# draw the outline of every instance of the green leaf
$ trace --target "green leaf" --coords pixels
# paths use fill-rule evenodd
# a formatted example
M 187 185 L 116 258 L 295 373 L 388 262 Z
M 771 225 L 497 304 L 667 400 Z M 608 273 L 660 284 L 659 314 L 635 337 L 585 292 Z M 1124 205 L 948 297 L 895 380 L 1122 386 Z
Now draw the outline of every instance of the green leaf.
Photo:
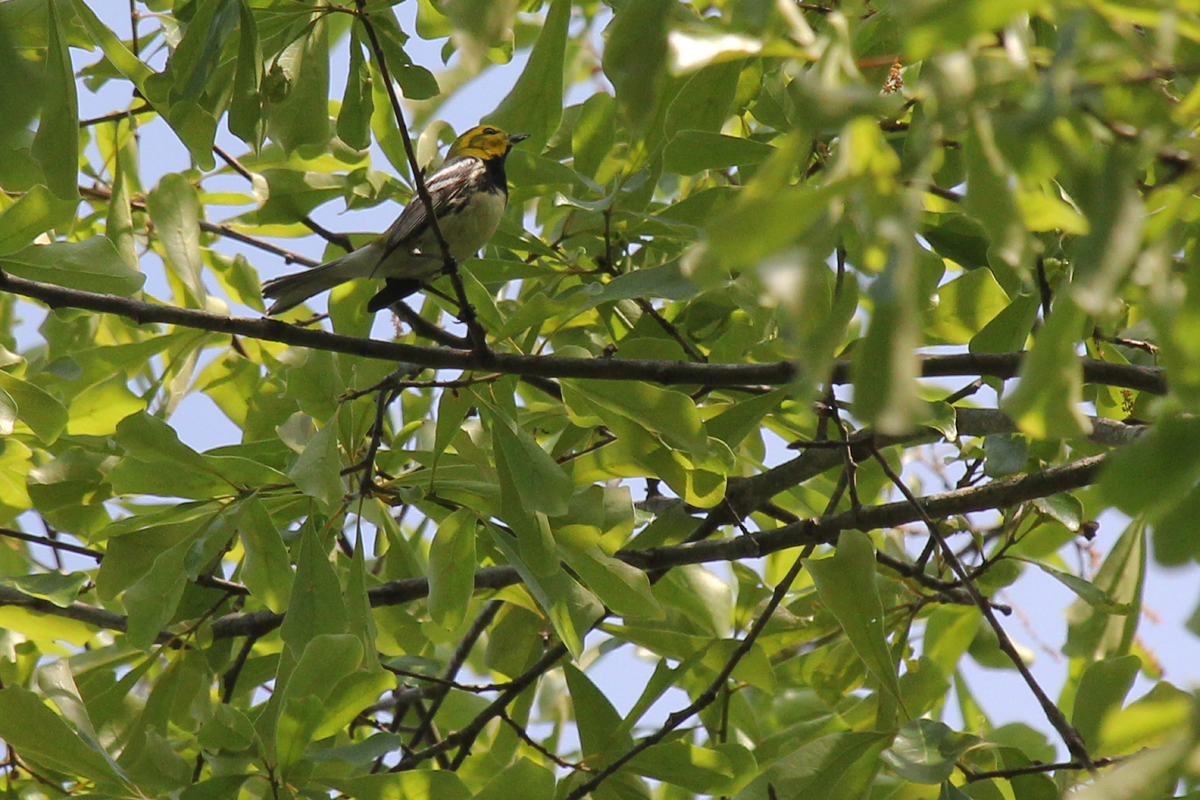
M 971 340 L 969 346 L 969 352 L 1008 352 L 1025 349 L 1026 343 L 1037 321 L 1040 302 L 1038 297 L 1031 293 L 1017 295 L 1011 303 L 988 322 Z
M 42 574 L 34 574 L 3 578 L 24 593 L 48 600 L 60 608 L 68 608 L 78 597 L 80 588 L 91 579 L 85 572 L 66 573 L 51 572 Z
M 361 714 L 363 709 L 376 702 L 384 692 L 395 687 L 395 679 L 386 671 L 378 667 L 374 657 L 367 654 L 358 638 L 354 636 L 355 641 L 359 641 L 361 645 L 352 652 L 359 653 L 359 663 L 369 662 L 373 668 L 355 670 L 336 683 L 325 700 L 320 723 L 312 735 L 313 740 L 328 739 L 343 730 Z
M 1134 515 L 1144 511 L 1163 510 L 1174 507 L 1188 494 L 1200 473 L 1200 418 L 1168 416 L 1156 424 L 1150 434 L 1113 453 L 1108 459 L 1099 483 L 1104 497 L 1127 514 Z
M 401 750 L 404 745 L 404 738 L 398 734 L 381 732 L 372 735 L 363 740 L 352 744 L 315 751 L 308 754 L 308 759 L 314 762 L 321 763 L 341 762 L 360 766 L 369 764 L 390 752 Z
M 446 389 L 439 397 L 435 428 L 435 435 L 433 451 L 435 468 L 441 456 L 460 432 L 464 421 L 475 397 L 474 393 L 455 389 Z
M 8 522 L 30 508 L 31 501 L 27 485 L 30 473 L 34 471 L 33 451 L 21 442 L 11 438 L 0 439 L 0 503 L 4 508 L 4 512 L 0 519 Z
M 18 407 L 16 402 L 9 393 L 0 387 L 0 436 L 10 436 L 14 431 L 16 422 L 18 418 Z
M 655 110 L 660 89 L 664 81 L 668 49 L 667 36 L 670 14 L 674 4 L 668 0 L 646 0 L 622 5 L 607 30 L 602 59 L 603 70 L 615 89 L 617 100 L 635 130 L 639 130 Z
M 200 781 L 189 786 L 180 793 L 181 800 L 228 800 L 228 798 L 238 796 L 241 786 L 252 775 L 246 774 L 215 777 Z
M 787 390 L 780 389 L 733 404 L 716 416 L 706 421 L 706 425 L 709 435 L 724 442 L 731 448 L 736 448 L 752 433 L 758 429 L 764 417 L 777 409 L 782 401 L 788 396 Z
M 500 127 L 507 131 L 528 133 L 532 138 L 526 146 L 538 153 L 558 127 L 562 116 L 564 62 L 572 4 L 567 0 L 552 0 L 527 62 L 511 91 L 483 121 Z
M 916 380 L 920 370 L 917 348 L 919 337 L 914 263 L 910 253 L 897 255 L 889 267 L 870 287 L 875 305 L 866 336 L 856 353 L 855 374 L 854 413 L 865 422 L 872 423 L 882 432 L 899 434 L 909 431 L 920 412 Z M 904 249 L 912 251 L 911 244 Z
M 294 653 L 302 653 L 307 645 L 314 637 L 324 634 L 341 634 L 346 631 L 348 622 L 340 584 L 325 549 L 311 527 L 306 526 L 301 538 L 288 612 L 280 629 L 280 636 Z M 355 645 L 361 649 L 361 645 L 355 638 Z
M 329 28 L 326 15 L 317 15 L 303 35 L 287 46 L 274 64 L 286 86 L 283 98 L 269 105 L 268 131 L 272 139 L 289 153 L 301 147 L 323 148 L 327 145 L 330 135 L 328 102 L 329 86 Z
M 555 793 L 555 776 L 551 770 L 527 758 L 518 758 L 515 762 L 493 776 L 475 796 L 472 800 L 510 800 L 518 797 L 524 800 L 553 800 Z
M 713 282 L 720 270 L 740 269 L 755 266 L 768 257 L 793 244 L 826 213 L 835 194 L 830 187 L 794 186 L 791 179 L 796 163 L 807 157 L 808 144 L 797 135 L 778 139 L 774 154 L 758 167 L 753 178 L 740 190 L 735 201 L 715 207 L 708 225 L 709 240 L 700 257 L 694 254 L 685 261 L 684 274 L 703 285 Z
M 1039 8 L 1041 4 L 1033 0 L 978 0 L 963 5 L 953 0 L 936 0 L 930 3 L 912 8 L 910 18 L 906 20 L 907 47 L 912 53 L 912 58 L 923 59 L 933 51 L 953 50 L 964 44 L 978 33 L 1004 28 L 1008 21 L 1019 15 Z
M 356 668 L 362 658 L 362 644 L 351 634 L 320 634 L 309 640 L 284 689 L 280 703 L 281 712 L 276 728 L 275 750 L 281 766 L 285 769 L 300 760 L 309 742 L 322 724 L 325 711 L 324 701 L 330 696 L 336 685 Z
M 256 736 L 253 724 L 244 712 L 226 703 L 222 703 L 212 706 L 212 715 L 203 723 L 197 736 L 198 743 L 203 747 L 210 750 L 243 751 L 253 744 Z
M 49 16 L 48 37 L 45 58 L 45 79 L 42 85 L 42 108 L 37 131 L 32 143 L 31 154 L 41 164 L 47 185 L 54 194 L 65 200 L 78 199 L 78 176 L 80 149 L 79 117 L 74 73 L 69 52 L 66 29 L 58 3 L 49 1 L 43 6 Z
M 510 537 L 489 525 L 495 542 L 511 565 L 516 568 L 527 588 L 536 600 L 549 619 L 560 639 L 576 659 L 583 652 L 583 637 L 603 616 L 603 606 L 595 596 L 576 581 L 561 568 L 539 574 L 532 571 L 515 548 Z
M 607 607 L 620 616 L 630 619 L 662 616 L 662 610 L 652 592 L 646 573 L 604 552 L 600 545 L 601 531 L 595 527 L 583 525 L 565 525 L 558 529 L 556 538 L 563 556 L 579 576 Z
M 768 159 L 775 151 L 774 146 L 749 139 L 705 131 L 682 130 L 665 147 L 663 167 L 665 171 L 688 175 L 707 170 L 719 170 L 731 167 L 755 164 Z
M 31 432 L 45 444 L 52 444 L 66 427 L 69 417 L 66 408 L 57 400 L 39 387 L 15 377 L 8 373 L 0 370 L 0 390 L 4 391 L 13 403 L 17 418 L 29 428 Z
M 1094 748 L 1101 744 L 1100 731 L 1106 715 L 1109 711 L 1120 708 L 1122 702 L 1127 695 L 1142 664 L 1141 658 L 1134 654 L 1097 661 L 1088 666 L 1079 680 L 1070 721 L 1090 748 Z
M 95 236 L 76 242 L 55 242 L 43 245 L 32 245 L 0 257 L 0 269 L 26 279 L 50 283 L 68 288 L 122 296 L 130 296 L 141 289 L 146 276 L 129 268 L 110 240 L 102 236 Z
M 731 794 L 735 771 L 730 759 L 718 750 L 701 747 L 682 742 L 669 742 L 655 745 L 640 753 L 629 763 L 629 768 L 638 774 L 701 794 L 720 795 Z
M 980 741 L 978 737 L 955 732 L 943 723 L 928 719 L 919 718 L 910 721 L 901 728 L 891 746 L 880 757 L 900 776 L 915 783 L 936 784 L 947 780 L 954 771 L 957 759 L 968 749 Z
M 73 6 L 77 16 L 95 43 L 100 46 L 109 62 L 127 79 L 144 93 L 145 81 L 154 74 L 153 70 L 137 58 L 108 27 L 104 25 L 84 0 L 74 0 Z
M 1085 511 L 1081 502 L 1073 495 L 1066 493 L 1059 493 L 1042 498 L 1033 500 L 1034 505 L 1039 511 L 1057 521 L 1072 532 L 1078 531 L 1084 518 Z
M 337 135 L 350 147 L 360 150 L 366 150 L 370 144 L 370 121 L 374 108 L 372 96 L 371 73 L 363 53 L 363 45 L 359 37 L 359 25 L 356 21 L 351 28 L 351 37 L 349 45 L 350 63 L 347 83 L 337 121 Z
M 146 400 L 135 395 L 128 389 L 124 375 L 117 375 L 112 378 L 87 389 L 74 398 L 70 406 L 67 432 L 72 435 L 107 436 L 116 432 L 121 421 L 143 410 L 146 406 Z
M 681 131 L 719 133 L 730 112 L 744 64 L 743 60 L 731 60 L 708 65 L 691 75 L 671 101 L 665 116 L 664 132 L 668 139 L 674 139 Z
M 22 687 L 10 686 L 0 691 L 0 736 L 9 746 L 19 750 L 23 757 L 63 774 L 93 781 L 121 792 L 125 782 L 110 759 L 87 744 L 56 715 L 45 704 L 39 696 Z
M 1023 471 L 1029 456 L 1029 441 L 1025 436 L 1016 434 L 997 434 L 984 437 L 985 464 L 984 473 L 990 477 L 1001 477 L 1017 474 Z
M 883 611 L 876 580 L 875 550 L 869 537 L 858 531 L 845 531 L 841 535 L 833 558 L 804 561 L 824 604 L 836 618 L 859 656 L 882 686 L 896 698 L 900 697 L 895 664 L 885 639 Z
M 586 674 L 570 663 L 564 665 L 564 672 L 574 711 L 579 733 L 581 756 L 586 759 L 601 757 L 610 752 L 623 752 L 631 747 L 633 743 L 629 735 L 619 733 L 621 718 L 609 700 Z
M 1019 183 L 1019 179 L 1005 159 L 996 142 L 992 119 L 981 109 L 973 116 L 971 132 L 963 144 L 965 161 L 968 167 L 967 193 L 963 204 L 973 217 L 984 226 L 990 241 L 989 262 L 993 259 L 1012 269 L 1027 270 L 1032 262 L 1032 249 L 1029 235 L 1015 197 L 1015 188 Z
M 937 290 L 937 304 L 926 317 L 925 333 L 932 343 L 947 344 L 967 344 L 991 321 L 1009 305 L 1009 299 L 989 269 L 977 269 L 964 273 L 960 276 L 939 286 Z
M 215 165 L 212 149 L 217 130 L 218 121 L 211 113 L 191 100 L 181 100 L 172 104 L 165 113 L 165 119 L 184 144 L 198 167 L 205 170 L 211 170 Z
M 1116 616 L 1081 599 L 1076 601 L 1067 609 L 1068 633 L 1063 652 L 1072 657 L 1083 656 L 1088 659 L 1126 655 L 1131 651 L 1141 614 L 1135 613 Z M 1145 538 L 1146 523 L 1143 517 L 1132 520 L 1114 545 L 1091 583 L 1120 608 L 1139 609 L 1142 605 L 1146 574 L 1147 547 Z
M 307 443 L 304 450 L 288 473 L 301 491 L 317 500 L 326 511 L 332 510 L 340 505 L 346 491 L 340 474 L 341 462 L 337 438 L 337 415 L 328 421 Z
M 236 523 L 238 533 L 246 554 L 239 577 L 254 596 L 263 602 L 265 606 L 275 613 L 282 613 L 287 609 L 292 586 L 292 574 L 289 554 L 277 527 L 258 496 L 252 496 L 243 502 Z
M 1088 175 L 1088 185 L 1080 186 L 1079 201 L 1086 215 L 1083 226 L 1090 224 L 1091 232 L 1073 242 L 1070 255 L 1074 270 L 1072 297 L 1089 313 L 1099 315 L 1108 314 L 1138 256 L 1143 242 L 1143 230 L 1148 215 L 1138 185 L 1139 177 L 1135 162 L 1122 146 L 1105 147 L 1106 161 L 1102 169 Z
M 1195 559 L 1200 551 L 1197 534 L 1200 533 L 1200 517 L 1195 510 L 1200 507 L 1200 486 L 1197 486 L 1172 509 L 1155 517 L 1153 530 L 1155 558 L 1160 563 L 1165 565 L 1184 564 L 1189 558 Z
M 237 63 L 234 80 L 233 94 L 230 104 L 227 124 L 231 133 L 239 137 L 257 153 L 261 148 L 265 134 L 265 122 L 263 116 L 263 98 L 261 90 L 263 75 L 263 55 L 258 36 L 258 30 L 248 0 L 238 0 L 239 10 L 239 37 Z
M 135 166 L 131 164 L 132 156 L 127 148 L 123 147 L 117 150 L 113 191 L 109 201 L 105 226 L 105 236 L 112 242 L 126 265 L 132 270 L 139 270 L 139 261 L 132 209 L 131 184 L 137 175 Z
M 390 774 L 367 775 L 351 778 L 326 779 L 321 782 L 347 796 L 361 800 L 453 800 L 472 800 L 472 794 L 457 773 L 445 770 L 432 770 L 422 769 Z
M 438 96 L 440 89 L 437 80 L 433 74 L 424 67 L 414 63 L 403 47 L 408 38 L 400 28 L 393 11 L 389 8 L 376 10 L 372 18 L 376 28 L 388 67 L 393 78 L 400 85 L 405 99 L 416 101 L 429 99 Z M 389 101 L 385 100 L 382 105 L 388 115 L 394 115 Z
M 616 102 L 612 95 L 605 93 L 595 93 L 581 104 L 571 135 L 571 148 L 574 170 L 588 178 L 595 179 L 606 157 L 612 149 L 616 136 Z
M 1082 310 L 1067 297 L 1058 301 L 1052 314 L 1035 339 L 1033 348 L 1022 364 L 1017 387 L 1001 402 L 1001 408 L 1012 416 L 1022 431 L 1037 439 L 1081 437 L 1091 432 L 1091 424 L 1080 407 L 1082 400 L 1082 364 L 1076 352 L 1076 344 L 1080 338 L 1085 316 Z
M 53 228 L 69 224 L 73 219 L 78 200 L 63 200 L 44 186 L 36 185 L 0 214 L 0 255 L 10 253 L 28 245 L 39 235 Z
M 116 430 L 118 443 L 132 457 L 148 462 L 167 462 L 188 470 L 206 470 L 207 466 L 202 456 L 181 441 L 173 428 L 159 418 L 144 413 L 129 416 L 120 423 Z
M 541 512 L 550 516 L 559 516 L 565 514 L 574 488 L 571 479 L 554 460 L 527 431 L 498 409 L 492 407 L 488 416 L 496 450 L 501 450 L 524 509 L 529 513 Z
M 692 622 L 715 637 L 724 638 L 730 635 L 733 610 L 733 597 L 730 585 L 703 565 L 685 565 L 674 569 L 654 584 L 654 595 L 665 605 L 680 612 Z
M 926 623 L 924 638 L 923 655 L 935 663 L 946 674 L 952 674 L 959 660 L 970 645 L 979 626 L 980 614 L 976 608 L 960 606 L 939 606 L 930 615 Z
M 751 783 L 746 792 L 747 797 L 768 797 L 766 786 L 771 786 L 778 798 L 816 797 L 845 798 L 862 796 L 880 766 L 879 753 L 887 746 L 890 736 L 884 733 L 843 731 L 829 734 L 803 744 L 780 758 Z
M 475 544 L 477 516 L 469 509 L 463 507 L 440 522 L 430 546 L 428 579 L 429 583 L 428 607 L 432 622 L 449 631 L 456 630 L 464 621 L 474 590 L 474 572 L 477 565 Z
M 147 198 L 146 204 L 165 255 L 165 259 L 178 286 L 185 291 L 176 293 L 180 302 L 194 308 L 205 308 L 208 294 L 201 276 L 203 265 L 200 248 L 200 205 L 195 187 L 184 177 L 176 173 L 167 173 Z
M 693 400 L 685 394 L 640 382 L 563 380 L 565 402 L 573 411 L 581 398 L 587 405 L 621 416 L 658 435 L 668 446 L 696 455 L 708 454 L 707 432 Z M 585 413 L 583 405 L 578 413 Z

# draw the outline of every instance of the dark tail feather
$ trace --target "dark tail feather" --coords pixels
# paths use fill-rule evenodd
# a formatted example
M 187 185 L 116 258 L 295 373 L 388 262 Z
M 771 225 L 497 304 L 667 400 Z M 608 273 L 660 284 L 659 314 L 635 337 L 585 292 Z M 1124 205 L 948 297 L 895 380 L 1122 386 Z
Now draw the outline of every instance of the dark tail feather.
M 384 287 L 370 299 L 367 305 L 368 313 L 374 313 L 403 299 L 421 288 L 422 282 L 416 279 L 407 279 L 387 278 Z

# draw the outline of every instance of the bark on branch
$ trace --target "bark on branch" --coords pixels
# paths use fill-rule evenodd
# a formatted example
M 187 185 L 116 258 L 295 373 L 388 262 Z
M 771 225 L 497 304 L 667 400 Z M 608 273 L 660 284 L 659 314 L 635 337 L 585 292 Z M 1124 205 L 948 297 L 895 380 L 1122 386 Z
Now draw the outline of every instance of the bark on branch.
M 53 308 L 69 307 L 119 315 L 140 324 L 160 323 L 390 361 L 404 361 L 432 369 L 481 370 L 534 377 L 610 380 L 638 380 L 670 385 L 685 384 L 710 386 L 787 385 L 796 378 L 796 366 L 789 362 L 757 364 L 701 363 L 596 357 L 584 358 L 491 352 L 485 358 L 470 350 L 420 346 L 355 337 L 303 328 L 268 318 L 227 317 L 198 310 L 173 307 L 114 296 L 64 288 L 0 272 L 0 290 L 37 300 Z M 982 376 L 1006 379 L 1017 376 L 1024 354 L 1018 353 L 922 355 L 922 377 Z M 1161 368 L 1117 364 L 1082 358 L 1084 381 L 1157 394 L 1167 393 L 1166 376 Z M 841 361 L 832 373 L 835 384 L 851 381 L 851 363 Z
M 908 501 L 862 507 L 855 511 L 802 521 L 773 530 L 728 539 L 710 540 L 620 552 L 615 555 L 633 566 L 649 571 L 691 564 L 761 557 L 774 552 L 803 545 L 835 542 L 840 531 L 852 529 L 865 531 L 901 526 L 920 519 L 920 515 Z M 927 496 L 920 501 L 929 516 L 939 518 L 1008 507 L 1020 503 L 1093 484 L 1107 456 L 1103 453 L 1029 475 Z M 10 588 L 0 587 L 0 605 L 13 605 L 78 620 L 102 628 L 126 631 L 126 616 L 78 602 L 64 608 Z M 213 638 L 261 635 L 281 625 L 284 615 L 265 610 L 228 615 L 213 622 Z M 429 584 L 423 577 L 387 583 L 367 590 L 372 606 L 396 605 L 428 596 Z M 476 589 L 496 589 L 519 582 L 517 571 L 509 566 L 489 566 L 475 572 Z

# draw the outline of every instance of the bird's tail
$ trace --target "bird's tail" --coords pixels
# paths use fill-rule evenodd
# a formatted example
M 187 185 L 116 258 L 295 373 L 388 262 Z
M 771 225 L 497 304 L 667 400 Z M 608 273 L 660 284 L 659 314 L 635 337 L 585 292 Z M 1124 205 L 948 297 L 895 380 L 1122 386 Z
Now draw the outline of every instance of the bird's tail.
M 262 285 L 262 295 L 275 301 L 267 310 L 268 315 L 277 315 L 298 305 L 313 296 L 355 278 L 370 277 L 376 268 L 379 257 L 377 246 L 373 243 L 316 267 L 301 272 L 272 279 Z

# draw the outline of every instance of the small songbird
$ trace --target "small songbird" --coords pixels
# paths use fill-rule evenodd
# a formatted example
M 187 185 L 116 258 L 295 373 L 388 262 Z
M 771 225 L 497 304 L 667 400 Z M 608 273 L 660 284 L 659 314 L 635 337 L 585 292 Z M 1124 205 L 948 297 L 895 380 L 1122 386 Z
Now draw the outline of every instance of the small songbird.
M 273 315 L 288 311 L 314 295 L 356 278 L 386 279 L 385 285 L 366 306 L 371 314 L 412 293 L 443 272 L 444 256 L 429 221 L 426 205 L 415 192 L 404 210 L 385 233 L 362 248 L 305 271 L 269 280 L 262 287 L 263 296 L 275 300 L 266 313 Z M 508 134 L 492 126 L 480 125 L 465 132 L 454 141 L 442 166 L 425 180 L 440 229 L 454 259 L 461 260 L 473 256 L 494 234 L 506 205 L 508 189 L 505 165 L 507 156 L 515 144 L 528 138 L 528 134 Z

